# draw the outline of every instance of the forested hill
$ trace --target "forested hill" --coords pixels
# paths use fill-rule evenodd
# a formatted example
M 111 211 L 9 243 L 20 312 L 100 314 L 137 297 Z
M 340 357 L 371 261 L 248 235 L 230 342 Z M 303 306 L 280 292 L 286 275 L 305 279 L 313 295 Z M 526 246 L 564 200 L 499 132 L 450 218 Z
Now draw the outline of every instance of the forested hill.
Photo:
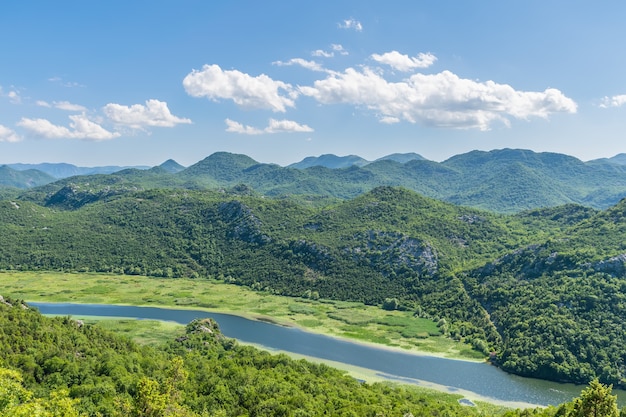
M 244 187 L 234 193 L 175 189 L 127 192 L 96 197 L 74 210 L 64 210 L 63 194 L 49 207 L 17 199 L 0 201 L 0 269 L 91 271 L 169 277 L 212 277 L 266 291 L 291 296 L 350 300 L 382 305 L 388 300 L 398 300 L 393 305 L 439 322 L 440 329 L 450 337 L 469 343 L 507 371 L 544 378 L 585 383 L 597 375 L 602 381 L 626 386 L 624 355 L 626 348 L 626 200 L 602 212 L 573 204 L 512 215 L 500 215 L 437 201 L 402 188 L 380 187 L 351 200 L 322 208 L 313 208 L 290 201 L 259 196 Z
M 480 208 L 503 213 L 513 213 L 525 210 L 574 203 L 601 209 L 607 208 L 626 196 L 626 166 L 613 159 L 599 160 L 587 163 L 566 155 L 551 153 L 537 153 L 525 150 L 504 149 L 487 152 L 475 151 L 453 157 L 440 163 L 426 160 L 416 154 L 392 155 L 370 163 L 356 156 L 342 157 L 327 155 L 305 160 L 291 167 L 260 163 L 247 156 L 220 152 L 211 155 L 185 169 L 171 160 L 149 170 L 127 169 L 106 175 L 73 176 L 23 193 L 22 198 L 42 204 L 55 204 L 57 192 L 66 195 L 70 192 L 75 194 L 70 206 L 74 208 L 82 204 L 105 196 L 140 190 L 169 187 L 188 189 L 230 189 L 234 187 L 244 187 L 260 195 L 293 199 L 316 206 L 353 198 L 379 186 L 401 186 L 426 196 L 455 204 Z

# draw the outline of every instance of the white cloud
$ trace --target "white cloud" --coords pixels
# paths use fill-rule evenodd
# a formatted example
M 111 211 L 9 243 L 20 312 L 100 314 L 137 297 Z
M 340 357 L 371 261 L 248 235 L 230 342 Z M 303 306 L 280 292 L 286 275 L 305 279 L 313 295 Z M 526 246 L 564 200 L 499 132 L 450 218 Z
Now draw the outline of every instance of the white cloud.
M 36 119 L 22 118 L 18 125 L 41 137 L 51 139 L 60 139 L 64 138 L 73 139 L 104 140 L 112 139 L 120 136 L 120 133 L 108 131 L 98 124 L 89 120 L 84 114 L 79 115 L 73 115 L 69 116 L 71 121 L 68 127 L 55 125 L 48 120 L 44 119 Z
M 268 127 L 265 128 L 265 132 L 270 133 L 288 133 L 313 132 L 312 128 L 306 125 L 298 124 L 297 122 L 289 120 L 280 120 L 270 119 Z
M 352 18 L 348 19 L 347 19 L 342 22 L 338 24 L 338 27 L 344 29 L 353 29 L 359 32 L 360 32 L 364 29 L 363 28 L 362 24 L 358 21 Z
M 37 100 L 35 103 L 37 106 L 51 108 L 53 107 L 59 109 L 67 111 L 80 112 L 84 112 L 87 110 L 84 106 L 71 103 L 67 101 L 62 101 L 56 102 L 56 101 L 51 104 L 43 100 Z
M 21 97 L 19 93 L 17 91 L 13 90 L 11 91 L 9 91 L 6 95 L 12 103 L 16 104 L 20 104 L 21 102 Z
M 333 50 L 334 51 L 339 53 L 342 55 L 346 55 L 350 54 L 345 50 L 341 44 L 332 44 L 331 46 Z
M 0 125 L 0 142 L 17 142 L 21 140 L 21 138 L 17 133 L 10 129 L 2 125 Z
M 335 56 L 335 52 L 341 55 L 348 55 L 349 53 L 344 49 L 342 45 L 338 44 L 331 44 L 331 49 L 333 50 L 329 52 L 324 50 L 319 49 L 312 52 L 311 51 L 311 55 L 316 57 L 331 58 Z
M 618 95 L 610 97 L 604 97 L 601 104 L 600 103 L 600 107 L 604 108 L 615 107 L 620 107 L 625 104 L 626 104 L 626 94 L 624 95 Z
M 254 77 L 236 70 L 223 70 L 217 65 L 204 65 L 202 70 L 194 70 L 184 78 L 183 85 L 187 93 L 194 97 L 206 97 L 212 100 L 225 99 L 230 99 L 240 106 L 250 108 L 269 109 L 275 112 L 285 112 L 287 107 L 294 107 L 294 100 L 298 94 L 291 85 L 280 81 L 276 81 L 264 74 Z
M 330 58 L 334 56 L 334 53 L 332 52 L 328 52 L 323 50 L 319 50 L 319 49 L 312 52 L 311 53 L 312 56 L 319 57 Z
M 510 117 L 525 119 L 532 117 L 546 118 L 551 114 L 557 112 L 575 113 L 577 109 L 576 103 L 556 89 L 547 89 L 542 92 L 526 92 L 514 90 L 511 86 L 488 81 L 483 83 L 461 78 L 448 71 L 430 75 L 416 74 L 400 82 L 389 82 L 368 68 L 358 71 L 349 67 L 344 73 L 329 75 L 326 79 L 316 81 L 312 87 L 300 87 L 300 92 L 315 99 L 323 104 L 345 103 L 364 107 L 378 113 L 380 121 L 384 123 L 396 122 L 400 120 L 438 127 L 446 127 L 466 129 L 473 128 L 488 130 L 493 122 L 498 121 L 508 125 Z
M 58 83 L 62 86 L 68 88 L 80 87 L 84 87 L 86 86 L 77 82 L 71 82 L 65 81 L 60 77 L 52 77 L 47 80 L 54 83 Z
M 271 64 L 281 66 L 287 66 L 298 65 L 304 68 L 314 71 L 322 72 L 326 71 L 320 64 L 314 61 L 308 61 L 301 58 L 293 58 L 288 61 L 276 61 Z
M 67 101 L 62 101 L 58 102 L 53 102 L 53 104 L 55 108 L 67 111 L 82 112 L 86 111 L 87 109 L 83 106 L 76 104 L 71 103 Z
M 262 130 L 249 126 L 245 126 L 238 122 L 234 121 L 230 119 L 225 119 L 225 123 L 227 124 L 227 132 L 237 133 L 241 134 L 254 135 L 262 134 L 263 132 Z
M 401 121 L 399 118 L 391 116 L 384 116 L 379 119 L 379 120 L 381 123 L 388 124 L 395 124 L 400 122 Z
M 260 129 L 250 126 L 245 125 L 227 118 L 225 121 L 227 125 L 227 132 L 237 133 L 251 135 L 257 135 L 265 133 L 294 133 L 311 132 L 315 131 L 311 127 L 289 120 L 281 120 L 269 119 L 268 126 L 263 129 Z
M 429 53 L 421 53 L 416 57 L 410 57 L 407 55 L 401 54 L 397 51 L 391 51 L 381 55 L 372 53 L 371 58 L 380 63 L 386 64 L 399 71 L 407 72 L 417 68 L 426 68 L 432 66 L 437 59 L 435 56 Z
M 172 127 L 178 124 L 187 124 L 192 123 L 190 119 L 177 117 L 171 114 L 166 103 L 155 99 L 150 99 L 145 102 L 145 106 L 140 104 L 128 106 L 112 103 L 107 104 L 103 109 L 103 111 L 107 117 L 117 124 L 124 125 L 136 129 L 142 129 L 147 126 L 168 127 Z

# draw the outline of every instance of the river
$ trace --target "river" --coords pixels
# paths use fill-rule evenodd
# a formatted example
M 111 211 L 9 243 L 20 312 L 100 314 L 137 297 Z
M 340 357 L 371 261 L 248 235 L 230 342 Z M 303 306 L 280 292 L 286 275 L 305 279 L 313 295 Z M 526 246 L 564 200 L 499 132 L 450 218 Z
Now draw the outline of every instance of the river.
M 227 314 L 214 313 L 198 310 L 189 310 L 149 307 L 108 305 L 30 302 L 31 306 L 38 308 L 42 314 L 55 315 L 121 317 L 169 321 L 186 324 L 194 319 L 210 317 L 217 321 L 223 334 L 242 342 L 261 346 L 270 350 L 287 352 L 372 370 L 384 378 L 428 386 L 454 393 L 460 393 L 471 399 L 480 399 L 515 406 L 560 404 L 578 396 L 583 387 L 570 384 L 562 384 L 508 374 L 486 363 L 465 361 L 415 354 L 394 349 L 367 345 L 287 327 Z M 620 405 L 626 404 L 626 392 L 615 389 Z

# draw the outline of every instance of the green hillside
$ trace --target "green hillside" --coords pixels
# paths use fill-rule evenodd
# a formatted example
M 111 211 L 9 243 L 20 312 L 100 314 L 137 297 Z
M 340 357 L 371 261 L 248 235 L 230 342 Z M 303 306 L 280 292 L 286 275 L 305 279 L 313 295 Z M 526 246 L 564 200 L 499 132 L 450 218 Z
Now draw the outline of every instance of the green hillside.
M 72 208 L 104 196 L 151 189 L 172 188 L 199 190 L 229 190 L 235 187 L 245 186 L 261 195 L 303 202 L 319 207 L 334 201 L 351 199 L 380 186 L 401 186 L 429 197 L 455 204 L 504 213 L 514 213 L 526 210 L 574 203 L 604 210 L 626 196 L 626 168 L 620 164 L 596 162 L 585 163 L 567 155 L 510 149 L 489 151 L 474 151 L 453 157 L 440 163 L 406 155 L 397 155 L 360 166 L 354 165 L 348 157 L 332 163 L 320 157 L 310 163 L 314 165 L 318 162 L 326 166 L 307 166 L 302 169 L 259 163 L 247 156 L 220 152 L 211 155 L 186 169 L 174 162 L 146 170 L 128 169 L 105 175 L 73 176 L 23 193 L 22 198 L 45 205 L 67 186 L 80 191 L 74 203 L 65 206 Z
M 65 186 L 66 192 L 55 192 L 47 207 L 21 200 L 0 202 L 0 269 L 87 271 L 166 277 L 212 277 L 278 294 L 297 297 L 315 295 L 321 298 L 390 305 L 436 321 L 447 336 L 468 343 L 507 370 L 548 379 L 587 382 L 597 375 L 604 382 L 625 385 L 623 352 L 626 346 L 625 314 L 621 300 L 626 289 L 626 236 L 625 201 L 602 212 L 573 204 L 503 216 L 434 200 L 402 188 L 379 187 L 359 197 L 319 209 L 291 201 L 260 196 L 246 187 L 237 187 L 229 192 L 173 189 L 82 194 L 80 190 Z

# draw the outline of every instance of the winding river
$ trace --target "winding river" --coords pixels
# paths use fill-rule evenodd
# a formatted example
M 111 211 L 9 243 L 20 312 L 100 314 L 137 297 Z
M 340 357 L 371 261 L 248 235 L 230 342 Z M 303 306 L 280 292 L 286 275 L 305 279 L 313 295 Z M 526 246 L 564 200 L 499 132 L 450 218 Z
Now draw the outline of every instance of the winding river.
M 94 316 L 121 317 L 170 321 L 186 324 L 194 319 L 210 317 L 217 321 L 224 335 L 274 351 L 283 351 L 371 370 L 385 378 L 432 387 L 450 392 L 460 393 L 471 399 L 480 399 L 515 406 L 560 404 L 578 396 L 583 387 L 570 384 L 561 384 L 508 374 L 486 363 L 457 360 L 415 354 L 398 350 L 362 344 L 304 331 L 296 328 L 286 327 L 227 314 L 214 313 L 198 310 L 184 310 L 164 308 L 130 306 L 31 302 L 30 305 L 39 309 L 41 313 L 51 315 Z M 626 392 L 615 389 L 620 405 L 626 404 Z

